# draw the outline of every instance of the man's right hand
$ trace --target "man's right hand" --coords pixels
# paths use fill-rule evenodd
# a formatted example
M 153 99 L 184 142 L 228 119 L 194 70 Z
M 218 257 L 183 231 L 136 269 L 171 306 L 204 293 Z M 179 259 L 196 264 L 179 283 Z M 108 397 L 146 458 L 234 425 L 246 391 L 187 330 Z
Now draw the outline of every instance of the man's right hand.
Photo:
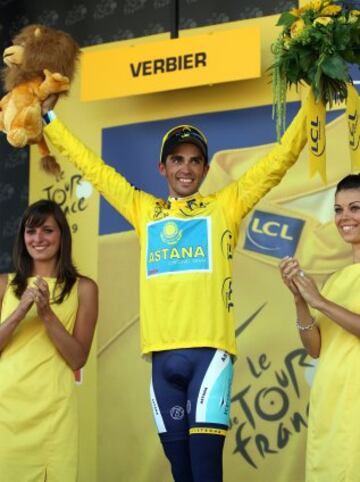
M 46 113 L 54 108 L 58 100 L 59 96 L 58 94 L 51 94 L 43 101 L 41 105 L 42 115 L 46 114 Z

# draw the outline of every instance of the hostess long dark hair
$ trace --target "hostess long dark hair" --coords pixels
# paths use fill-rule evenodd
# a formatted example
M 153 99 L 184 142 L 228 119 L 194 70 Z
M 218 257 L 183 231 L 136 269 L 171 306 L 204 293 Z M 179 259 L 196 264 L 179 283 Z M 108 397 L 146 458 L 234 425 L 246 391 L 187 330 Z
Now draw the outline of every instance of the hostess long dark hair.
M 359 189 L 360 187 L 360 174 L 350 174 L 342 179 L 337 185 L 335 194 L 336 194 L 341 191 L 346 190 L 355 189 Z
M 55 202 L 47 200 L 41 200 L 27 207 L 24 213 L 19 226 L 15 242 L 13 253 L 13 259 L 15 270 L 15 275 L 11 283 L 18 298 L 22 296 L 27 287 L 27 279 L 33 275 L 33 261 L 26 248 L 24 237 L 25 229 L 37 227 L 41 226 L 50 215 L 54 218 L 61 232 L 61 238 L 56 268 L 57 286 L 61 286 L 60 292 L 54 303 L 61 303 L 70 292 L 79 274 L 72 261 L 72 239 L 69 225 L 65 216 L 61 209 Z

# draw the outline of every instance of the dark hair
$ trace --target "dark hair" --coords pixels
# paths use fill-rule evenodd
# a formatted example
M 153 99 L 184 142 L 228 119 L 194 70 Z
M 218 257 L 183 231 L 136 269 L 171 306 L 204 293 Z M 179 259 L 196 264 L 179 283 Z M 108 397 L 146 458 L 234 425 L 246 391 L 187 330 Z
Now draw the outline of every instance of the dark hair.
M 24 239 L 25 227 L 38 227 L 42 225 L 49 216 L 53 216 L 61 232 L 60 246 L 58 254 L 57 269 L 57 277 L 56 286 L 62 285 L 61 291 L 55 302 L 59 304 L 64 300 L 65 296 L 69 294 L 79 274 L 72 261 L 72 241 L 70 229 L 65 215 L 59 206 L 55 202 L 48 200 L 41 200 L 29 206 L 25 211 L 23 215 L 18 229 L 13 251 L 13 259 L 15 270 L 15 275 L 10 285 L 15 287 L 14 292 L 19 299 L 27 288 L 27 280 L 32 274 L 32 259 L 27 251 Z
M 358 174 L 351 174 L 345 177 L 337 183 L 335 194 L 336 194 L 340 191 L 345 190 L 356 189 L 360 189 L 360 173 Z

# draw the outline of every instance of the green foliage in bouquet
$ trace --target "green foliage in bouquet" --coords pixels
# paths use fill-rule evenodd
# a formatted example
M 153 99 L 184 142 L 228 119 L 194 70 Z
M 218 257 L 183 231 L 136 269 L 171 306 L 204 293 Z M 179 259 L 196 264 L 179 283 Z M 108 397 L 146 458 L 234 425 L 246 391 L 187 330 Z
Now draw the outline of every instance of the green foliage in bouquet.
M 286 95 L 287 87 L 304 83 L 311 86 L 315 99 L 331 106 L 336 102 L 345 100 L 347 96 L 346 82 L 351 82 L 349 71 L 349 64 L 360 64 L 360 10 L 351 10 L 338 1 L 334 0 L 314 0 L 300 8 L 295 8 L 281 15 L 277 24 L 282 27 L 282 31 L 272 47 L 274 58 L 274 63 L 271 68 L 273 85 L 273 114 L 276 119 L 276 128 L 278 139 L 284 130 L 286 111 Z

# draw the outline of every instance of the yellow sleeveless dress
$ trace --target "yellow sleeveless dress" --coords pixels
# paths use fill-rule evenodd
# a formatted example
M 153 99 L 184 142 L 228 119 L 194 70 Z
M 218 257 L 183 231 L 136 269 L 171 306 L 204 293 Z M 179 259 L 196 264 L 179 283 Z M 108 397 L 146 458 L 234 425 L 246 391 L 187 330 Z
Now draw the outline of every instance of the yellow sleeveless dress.
M 348 332 L 322 314 L 316 316 L 320 326 L 321 338 L 321 352 L 313 386 L 311 391 L 306 466 L 306 482 L 360 482 L 360 379 L 359 375 L 360 359 L 360 338 Z M 360 262 L 346 267 L 333 275 L 324 286 L 322 292 L 325 297 L 338 304 L 360 315 Z
M 14 333 L 12 339 L 0 354 L 0 482 L 75 482 L 77 477 L 78 447 L 78 421 L 74 377 L 73 372 L 60 355 L 49 338 L 42 322 L 37 316 L 36 307 L 33 306 Z M 53 310 L 69 332 L 73 331 L 78 305 L 77 281 L 70 294 L 61 305 L 51 304 Z M 13 278 L 10 274 L 1 310 L 0 322 L 4 321 L 14 310 L 19 302 L 8 283 Z M 54 292 L 55 278 L 45 278 L 49 285 L 50 293 Z

